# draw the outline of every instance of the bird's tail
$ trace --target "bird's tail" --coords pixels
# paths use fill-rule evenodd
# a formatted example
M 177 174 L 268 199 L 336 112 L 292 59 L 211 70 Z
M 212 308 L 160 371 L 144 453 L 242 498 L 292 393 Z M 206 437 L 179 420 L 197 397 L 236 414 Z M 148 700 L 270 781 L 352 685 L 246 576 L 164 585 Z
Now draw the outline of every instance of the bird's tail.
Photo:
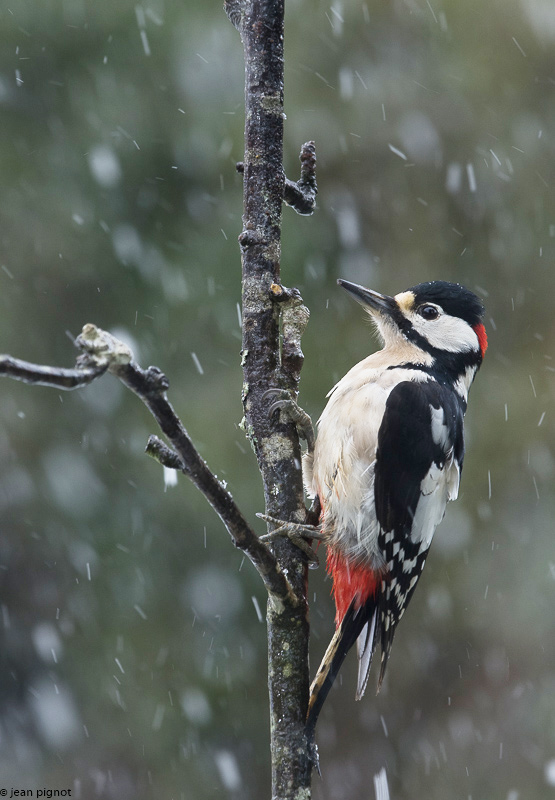
M 367 686 L 373 656 L 377 641 L 377 626 L 379 626 L 379 610 L 376 604 L 370 619 L 367 615 L 367 620 L 362 630 L 357 639 L 358 671 L 357 688 L 355 699 L 360 700 L 363 696 Z M 383 678 L 383 677 L 381 673 L 378 685 L 378 692 Z
M 357 700 L 361 697 L 364 692 L 368 678 L 372 657 L 376 642 L 376 621 L 378 612 L 376 605 L 372 610 L 371 619 L 369 619 L 369 604 L 355 608 L 355 601 L 353 600 L 336 631 L 326 651 L 311 687 L 306 727 L 308 735 L 312 735 L 320 712 L 344 660 L 348 652 L 367 627 L 362 650 L 363 656 L 359 644 L 359 684 L 357 688 Z

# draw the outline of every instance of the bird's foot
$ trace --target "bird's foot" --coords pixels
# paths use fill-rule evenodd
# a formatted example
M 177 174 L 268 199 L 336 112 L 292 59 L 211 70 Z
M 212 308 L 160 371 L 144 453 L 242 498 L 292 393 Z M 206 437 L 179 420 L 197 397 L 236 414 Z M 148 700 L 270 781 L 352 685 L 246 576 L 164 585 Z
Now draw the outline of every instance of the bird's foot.
M 319 755 L 318 747 L 312 738 L 308 743 L 308 751 L 309 759 L 312 765 L 313 769 L 315 769 L 320 777 L 322 777 L 320 766 Z M 313 731 L 312 736 L 313 738 Z
M 321 541 L 323 536 L 320 530 L 317 526 L 280 520 L 274 517 L 261 513 L 257 513 L 257 517 L 269 523 L 277 526 L 274 530 L 269 533 L 259 537 L 261 541 L 270 542 L 281 536 L 285 536 L 307 556 L 309 568 L 316 569 L 319 565 L 319 561 L 314 551 L 307 540 L 314 540 Z
M 315 436 L 311 418 L 298 404 L 291 396 L 289 392 L 283 389 L 274 388 L 268 390 L 264 393 L 263 398 L 277 397 L 269 408 L 269 415 L 271 416 L 278 410 L 287 415 L 292 422 L 296 425 L 300 438 L 304 439 L 307 443 L 308 452 L 312 455 L 314 448 Z

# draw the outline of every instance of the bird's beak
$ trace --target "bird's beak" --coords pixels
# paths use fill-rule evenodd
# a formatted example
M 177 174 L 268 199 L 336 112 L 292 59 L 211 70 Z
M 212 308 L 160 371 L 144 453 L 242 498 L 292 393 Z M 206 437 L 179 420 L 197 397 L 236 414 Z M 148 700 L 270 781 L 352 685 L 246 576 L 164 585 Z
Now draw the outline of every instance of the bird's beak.
M 338 279 L 337 283 L 350 293 L 354 298 L 358 302 L 369 311 L 378 313 L 387 316 L 391 316 L 397 307 L 397 304 L 394 298 L 363 287 L 342 279 Z

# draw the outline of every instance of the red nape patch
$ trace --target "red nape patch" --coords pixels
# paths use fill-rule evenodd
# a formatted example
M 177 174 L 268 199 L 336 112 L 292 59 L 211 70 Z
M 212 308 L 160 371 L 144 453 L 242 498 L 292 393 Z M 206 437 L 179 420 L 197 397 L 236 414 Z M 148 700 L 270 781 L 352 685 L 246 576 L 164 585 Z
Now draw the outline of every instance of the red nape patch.
M 483 358 L 488 347 L 488 343 L 486 331 L 484 325 L 480 323 L 472 327 L 478 338 L 479 344 L 481 352 Z
M 333 577 L 333 587 L 332 591 L 336 605 L 336 625 L 339 626 L 352 601 L 356 598 L 356 608 L 360 607 L 367 601 L 369 597 L 375 594 L 381 579 L 380 574 L 368 567 L 349 562 L 340 554 L 328 547 L 326 571 Z

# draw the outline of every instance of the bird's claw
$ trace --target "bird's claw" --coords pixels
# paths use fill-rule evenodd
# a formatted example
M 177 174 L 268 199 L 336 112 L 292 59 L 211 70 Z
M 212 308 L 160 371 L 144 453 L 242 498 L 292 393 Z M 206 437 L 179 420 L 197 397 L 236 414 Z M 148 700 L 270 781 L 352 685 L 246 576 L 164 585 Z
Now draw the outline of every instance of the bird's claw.
M 285 413 L 296 426 L 300 437 L 304 439 L 307 443 L 308 452 L 312 453 L 314 449 L 315 436 L 311 418 L 298 404 L 291 396 L 289 392 L 283 389 L 273 388 L 266 391 L 262 396 L 264 400 L 276 395 L 277 399 L 270 406 L 268 412 L 271 417 L 277 410 Z
M 314 539 L 321 541 L 323 537 L 319 529 L 315 526 L 281 520 L 266 514 L 258 513 L 255 515 L 268 523 L 278 526 L 269 533 L 259 537 L 261 541 L 270 542 L 281 536 L 285 536 L 304 553 L 308 561 L 309 568 L 314 569 L 319 566 L 319 559 L 306 539 Z
M 273 402 L 268 411 L 270 418 L 276 411 L 281 410 L 289 412 L 294 402 L 291 398 L 282 398 L 284 399 L 277 400 Z
M 308 751 L 309 759 L 312 764 L 312 766 L 317 772 L 320 777 L 322 777 L 320 766 L 318 746 L 316 744 L 313 739 L 314 734 L 313 730 L 310 735 L 310 739 L 308 743 Z

